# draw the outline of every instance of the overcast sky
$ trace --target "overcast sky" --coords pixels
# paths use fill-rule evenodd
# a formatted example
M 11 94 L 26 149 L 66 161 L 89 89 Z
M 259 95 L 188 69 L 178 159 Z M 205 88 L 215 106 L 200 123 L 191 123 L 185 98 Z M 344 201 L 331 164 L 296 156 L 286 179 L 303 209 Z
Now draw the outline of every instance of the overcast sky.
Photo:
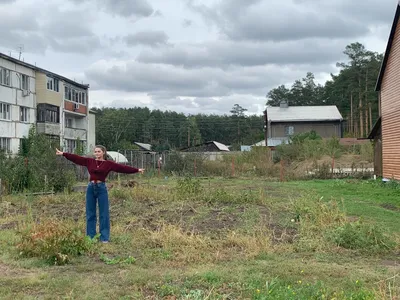
M 0 51 L 18 58 L 18 47 L 23 46 L 22 56 L 25 61 L 78 81 L 90 84 L 90 105 L 99 107 L 106 106 L 123 107 L 146 106 L 152 109 L 170 110 L 187 113 L 226 114 L 236 102 L 248 109 L 249 113 L 262 113 L 266 100 L 265 96 L 269 90 L 281 84 L 291 84 L 311 71 L 322 84 L 331 72 L 336 73 L 336 62 L 344 60 L 343 51 L 345 46 L 353 42 L 361 42 L 370 50 L 384 52 L 398 0 L 236 0 L 47 0 L 39 5 L 37 0 L 0 0 Z

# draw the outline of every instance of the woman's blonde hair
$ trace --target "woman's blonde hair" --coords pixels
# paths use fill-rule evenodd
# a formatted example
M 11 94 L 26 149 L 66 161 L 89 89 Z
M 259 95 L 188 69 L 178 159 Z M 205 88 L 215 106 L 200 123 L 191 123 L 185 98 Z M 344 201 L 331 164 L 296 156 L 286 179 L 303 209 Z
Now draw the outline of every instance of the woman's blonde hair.
M 106 160 L 107 160 L 107 152 L 106 147 L 105 147 L 101 145 L 96 145 L 95 148 L 98 148 L 102 150 L 103 152 L 103 159 Z

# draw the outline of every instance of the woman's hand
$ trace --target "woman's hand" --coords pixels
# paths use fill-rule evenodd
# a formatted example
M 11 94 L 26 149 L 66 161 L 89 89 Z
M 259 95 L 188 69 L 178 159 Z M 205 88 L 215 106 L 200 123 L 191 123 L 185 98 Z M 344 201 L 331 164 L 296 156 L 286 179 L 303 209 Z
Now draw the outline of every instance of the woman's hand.
M 145 170 L 146 169 L 139 169 L 139 173 L 143 174 Z
M 56 148 L 56 155 L 61 156 L 63 155 L 63 152 Z

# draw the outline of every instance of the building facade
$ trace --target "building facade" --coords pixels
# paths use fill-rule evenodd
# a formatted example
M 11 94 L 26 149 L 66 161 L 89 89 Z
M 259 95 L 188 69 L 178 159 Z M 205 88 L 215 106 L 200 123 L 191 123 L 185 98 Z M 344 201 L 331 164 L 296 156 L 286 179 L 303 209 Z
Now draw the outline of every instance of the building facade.
M 399 154 L 400 148 L 399 140 L 400 138 L 398 129 L 400 124 L 400 57 L 400 1 L 397 5 L 394 18 L 388 40 L 384 57 L 376 86 L 376 91 L 379 92 L 379 118 L 368 138 L 375 140 L 375 174 L 390 179 L 400 180 L 400 158 Z
M 284 100 L 279 107 L 268 107 L 265 112 L 265 116 L 266 124 L 265 123 L 266 136 L 268 140 L 268 146 L 276 146 L 283 143 L 287 143 L 291 136 L 296 134 L 314 131 L 323 138 L 330 138 L 335 137 L 339 138 L 343 137 L 342 123 L 343 119 L 339 111 L 336 106 L 289 106 Z
M 27 135 L 31 126 L 36 124 L 37 133 L 42 133 L 57 142 L 64 151 L 73 152 L 78 148 L 83 149 L 88 148 L 89 130 L 89 102 L 88 85 L 81 84 L 57 74 L 26 63 L 14 58 L 0 53 L 0 65 L 4 71 L 0 73 L 0 93 L 0 147 L 14 154 L 18 151 L 20 140 Z
M 30 127 L 36 122 L 36 92 L 35 79 L 36 73 L 34 68 L 20 64 L 12 60 L 0 56 L 0 147 L 8 152 L 15 153 L 19 151 L 20 142 L 23 137 L 28 135 Z

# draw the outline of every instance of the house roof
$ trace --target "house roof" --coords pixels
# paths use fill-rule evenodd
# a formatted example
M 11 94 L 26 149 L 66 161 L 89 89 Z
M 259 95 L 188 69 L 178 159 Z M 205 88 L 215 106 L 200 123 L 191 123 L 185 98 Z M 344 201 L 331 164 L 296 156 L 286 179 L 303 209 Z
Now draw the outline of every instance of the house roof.
M 380 91 L 381 90 L 381 86 L 385 71 L 390 53 L 397 27 L 400 15 L 400 0 L 399 0 L 395 14 L 389 37 L 386 48 L 380 71 L 376 85 L 375 89 L 376 91 Z
M 300 122 L 331 121 L 341 121 L 343 120 L 342 116 L 336 106 L 332 105 L 333 106 L 301 106 L 275 107 L 266 107 L 268 121 L 273 122 Z
M 209 141 L 199 144 L 193 146 L 187 147 L 180 149 L 180 151 L 184 151 L 190 149 L 200 147 L 198 146 L 213 144 L 217 147 L 218 150 L 223 151 L 230 151 L 228 147 L 225 145 L 221 143 L 214 141 Z
M 139 146 L 139 147 L 144 149 L 148 151 L 151 151 L 152 146 L 151 145 L 151 144 L 142 143 L 136 142 L 133 143 L 138 146 Z
M 225 145 L 221 143 L 214 141 L 210 141 L 212 142 L 206 142 L 206 144 L 209 143 L 214 143 L 215 146 L 221 151 L 230 151 L 228 147 Z
M 68 83 L 84 89 L 88 89 L 90 85 L 86 84 L 81 84 L 65 77 L 52 72 L 47 70 L 25 62 L 18 59 L 12 57 L 0 52 L 0 58 L 1 58 L 26 67 L 45 74 L 56 78 Z

